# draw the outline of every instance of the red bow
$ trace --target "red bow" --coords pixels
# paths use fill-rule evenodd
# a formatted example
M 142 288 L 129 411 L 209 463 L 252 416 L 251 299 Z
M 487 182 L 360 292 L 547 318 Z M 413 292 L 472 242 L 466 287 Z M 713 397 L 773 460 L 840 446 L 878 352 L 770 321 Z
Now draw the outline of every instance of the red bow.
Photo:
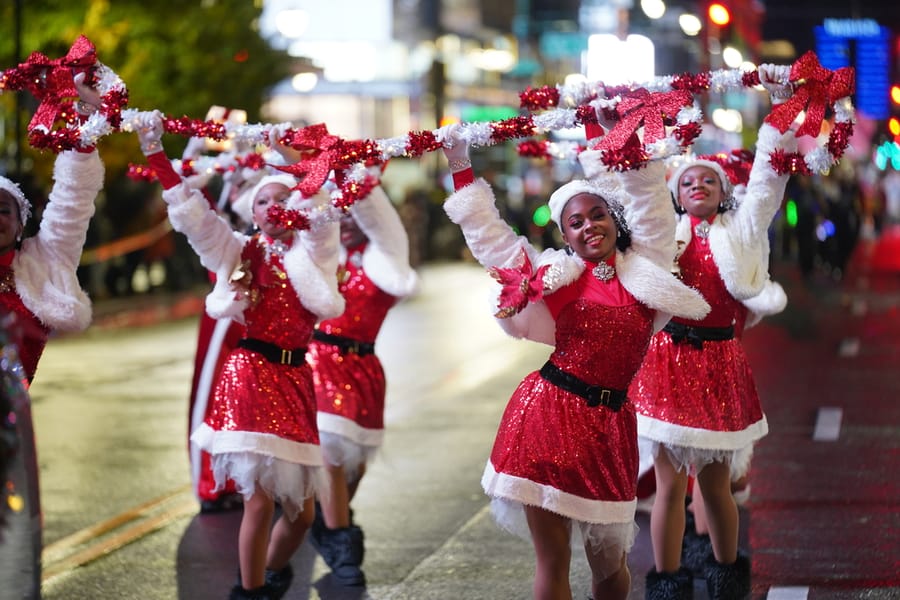
M 330 171 L 340 155 L 341 138 L 328 133 L 326 124 L 316 124 L 289 133 L 284 140 L 288 145 L 304 153 L 304 158 L 294 164 L 286 166 L 277 166 L 279 170 L 289 173 L 301 180 L 297 187 L 307 198 L 313 195 L 326 183 Z
M 78 96 L 73 79 L 73 75 L 96 64 L 96 49 L 89 39 L 81 35 L 73 44 L 64 58 L 53 60 L 39 52 L 34 52 L 16 70 L 24 79 L 24 86 L 41 102 L 29 125 L 29 131 L 40 125 L 48 130 L 52 128 L 64 99 Z
M 622 148 L 629 139 L 643 124 L 645 145 L 664 138 L 666 122 L 672 122 L 681 108 L 692 103 L 692 95 L 687 90 L 676 90 L 669 92 L 650 92 L 644 88 L 639 88 L 621 100 L 615 109 L 621 117 L 612 130 L 602 139 L 597 148 L 601 150 L 613 150 Z
M 765 118 L 765 122 L 777 127 L 782 133 L 786 131 L 794 120 L 803 110 L 807 111 L 804 122 L 795 135 L 817 137 L 820 132 L 827 106 L 851 94 L 854 88 L 854 68 L 844 67 L 835 71 L 831 71 L 821 66 L 816 55 L 810 50 L 792 65 L 789 80 L 798 86 L 791 98 L 779 105 L 774 106 L 770 114 Z
M 527 254 L 522 248 L 523 264 L 518 268 L 512 268 L 490 267 L 489 274 L 502 285 L 498 303 L 498 310 L 494 316 L 498 318 L 508 318 L 518 313 L 526 307 L 528 303 L 540 300 L 543 295 L 543 276 L 550 265 L 543 265 L 535 272 L 532 264 Z

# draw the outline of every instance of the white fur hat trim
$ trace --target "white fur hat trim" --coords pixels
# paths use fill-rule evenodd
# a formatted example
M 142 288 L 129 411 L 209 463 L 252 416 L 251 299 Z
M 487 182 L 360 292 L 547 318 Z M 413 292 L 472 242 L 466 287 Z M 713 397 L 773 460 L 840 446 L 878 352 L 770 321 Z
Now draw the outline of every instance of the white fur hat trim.
M 624 205 L 623 191 L 614 173 L 604 173 L 597 177 L 589 180 L 574 180 L 563 185 L 552 194 L 548 202 L 551 213 L 551 219 L 561 228 L 561 217 L 564 207 L 571 198 L 582 193 L 586 193 L 600 197 L 608 201 L 617 202 L 620 206 Z
M 733 197 L 733 184 L 720 164 L 714 161 L 705 159 L 688 158 L 681 162 L 671 175 L 667 182 L 668 187 L 676 201 L 679 196 L 679 181 L 687 169 L 696 166 L 701 166 L 710 168 L 716 173 L 722 186 L 724 199 L 729 199 Z
M 246 208 L 242 207 L 233 207 L 236 213 L 243 218 L 245 213 L 248 218 L 246 220 L 249 224 L 254 222 L 252 217 L 253 211 L 253 203 L 256 197 L 262 188 L 273 183 L 281 184 L 292 190 L 297 184 L 297 179 L 288 174 L 276 174 L 265 176 L 258 181 L 248 193 L 242 194 L 235 204 L 242 201 L 247 203 Z M 246 213 L 242 212 L 246 210 Z
M 14 197 L 18 205 L 20 221 L 23 226 L 31 216 L 31 203 L 25 198 L 24 194 L 16 183 L 4 177 L 0 176 L 0 188 Z

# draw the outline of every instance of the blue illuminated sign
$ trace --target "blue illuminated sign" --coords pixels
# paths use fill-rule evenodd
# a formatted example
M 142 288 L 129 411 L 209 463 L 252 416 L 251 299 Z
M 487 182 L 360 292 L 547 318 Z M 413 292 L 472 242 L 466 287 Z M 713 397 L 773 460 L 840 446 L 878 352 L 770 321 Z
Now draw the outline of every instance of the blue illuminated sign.
M 889 114 L 889 98 L 890 30 L 871 19 L 854 20 L 850 19 L 826 19 L 823 25 L 815 28 L 817 55 L 822 66 L 830 70 L 851 66 L 855 67 L 855 108 L 871 118 L 878 120 L 887 118 Z

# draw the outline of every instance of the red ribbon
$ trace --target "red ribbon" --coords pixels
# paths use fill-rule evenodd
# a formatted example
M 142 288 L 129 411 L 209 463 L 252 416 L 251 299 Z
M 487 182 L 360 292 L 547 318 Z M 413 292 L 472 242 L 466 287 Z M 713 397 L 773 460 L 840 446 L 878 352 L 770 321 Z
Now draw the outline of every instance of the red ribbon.
M 340 155 L 341 149 L 341 138 L 328 133 L 326 124 L 316 124 L 289 133 L 284 141 L 293 148 L 301 151 L 304 155 L 300 161 L 291 165 L 275 167 L 280 170 L 291 174 L 301 180 L 297 187 L 307 198 L 313 195 L 326 183 L 330 171 Z
M 40 52 L 33 52 L 25 62 L 19 65 L 18 71 L 27 77 L 26 85 L 29 90 L 40 103 L 29 125 L 29 131 L 40 125 L 49 130 L 56 119 L 62 103 L 68 98 L 77 97 L 78 93 L 74 85 L 73 75 L 89 68 L 96 63 L 96 49 L 89 39 L 82 35 L 73 43 L 66 56 L 60 59 L 51 60 Z
M 644 130 L 643 144 L 648 144 L 666 137 L 665 126 L 667 120 L 671 122 L 682 107 L 692 103 L 692 94 L 685 90 L 652 93 L 644 88 L 639 88 L 625 97 L 618 103 L 616 110 L 620 118 L 613 128 L 596 147 L 601 150 L 614 150 L 623 147 L 629 139 L 643 124 Z
M 806 111 L 804 123 L 796 132 L 797 136 L 818 136 L 825 116 L 826 108 L 837 100 L 850 95 L 854 88 L 854 70 L 850 66 L 831 71 L 822 67 L 813 51 L 808 51 L 792 65 L 789 80 L 798 86 L 791 97 L 783 103 L 774 107 L 764 121 L 779 129 L 782 133 L 786 131 L 801 112 Z

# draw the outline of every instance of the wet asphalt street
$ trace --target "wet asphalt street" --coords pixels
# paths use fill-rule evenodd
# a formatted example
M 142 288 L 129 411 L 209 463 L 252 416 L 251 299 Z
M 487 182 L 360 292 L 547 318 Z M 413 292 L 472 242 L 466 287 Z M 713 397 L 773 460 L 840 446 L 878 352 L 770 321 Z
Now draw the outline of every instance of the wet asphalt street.
M 98 306 L 98 318 L 88 333 L 51 340 L 31 391 L 40 471 L 44 531 L 43 598 L 47 600 L 126 599 L 226 599 L 237 568 L 236 538 L 239 512 L 200 516 L 188 484 L 187 409 L 197 321 L 198 298 L 160 299 L 153 308 Z M 746 332 L 745 341 L 771 428 L 754 456 L 751 499 L 742 512 L 742 546 L 752 555 L 754 598 L 894 598 L 900 596 L 900 519 L 897 471 L 900 377 L 900 280 L 895 273 L 874 273 L 862 258 L 842 286 L 828 281 L 800 282 L 789 265 L 775 271 L 788 290 L 790 305 L 786 312 Z M 425 266 L 420 293 L 392 310 L 377 344 L 388 377 L 387 428 L 384 451 L 370 468 L 354 503 L 355 517 L 366 533 L 366 588 L 335 587 L 322 561 L 306 543 L 292 562 L 297 576 L 287 599 L 488 599 L 529 598 L 533 570 L 530 545 L 495 528 L 479 481 L 504 404 L 521 377 L 542 364 L 550 348 L 507 338 L 491 319 L 487 290 L 491 279 L 475 265 L 454 264 Z M 652 563 L 646 514 L 638 515 L 641 534 L 629 560 L 634 578 L 632 598 L 643 598 L 643 578 Z M 587 598 L 589 575 L 582 557 L 575 557 L 572 576 L 575 599 Z M 705 598 L 702 581 L 697 581 L 695 598 Z

